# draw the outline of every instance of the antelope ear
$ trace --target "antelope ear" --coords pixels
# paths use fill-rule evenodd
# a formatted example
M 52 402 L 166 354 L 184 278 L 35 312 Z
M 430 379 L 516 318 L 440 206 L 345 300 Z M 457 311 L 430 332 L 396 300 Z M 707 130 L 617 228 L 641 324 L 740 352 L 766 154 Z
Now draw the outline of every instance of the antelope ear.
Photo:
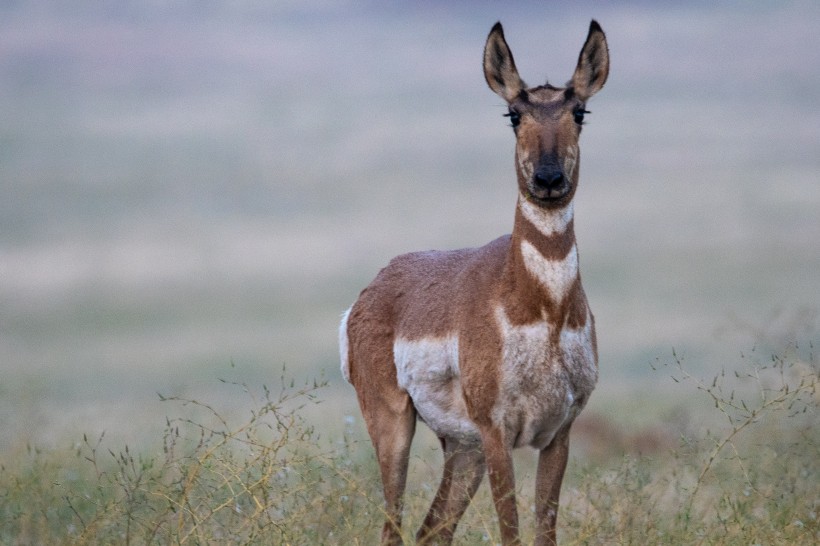
M 514 62 L 513 57 L 504 37 L 502 25 L 497 21 L 488 36 L 484 51 L 484 74 L 489 87 L 497 94 L 509 103 L 526 87 L 519 75 Z
M 578 63 L 571 82 L 577 96 L 584 101 L 599 91 L 604 85 L 607 79 L 609 71 L 609 54 L 605 34 L 597 21 L 591 20 L 588 36 L 579 56 Z

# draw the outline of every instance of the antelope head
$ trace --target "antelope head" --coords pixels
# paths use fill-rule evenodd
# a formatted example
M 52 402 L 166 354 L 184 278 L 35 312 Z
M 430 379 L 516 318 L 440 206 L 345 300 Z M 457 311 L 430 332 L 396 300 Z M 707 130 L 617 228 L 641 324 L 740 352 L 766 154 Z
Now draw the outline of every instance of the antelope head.
M 605 36 L 599 24 L 593 19 L 572 78 L 563 89 L 547 83 L 538 87 L 528 88 L 519 75 L 500 23 L 496 23 L 488 37 L 484 52 L 484 74 L 489 87 L 507 102 L 510 121 L 516 136 L 516 168 L 519 191 L 522 198 L 548 208 L 562 208 L 570 203 L 577 187 L 579 154 L 578 142 L 585 115 L 587 101 L 604 86 L 609 70 L 609 55 Z

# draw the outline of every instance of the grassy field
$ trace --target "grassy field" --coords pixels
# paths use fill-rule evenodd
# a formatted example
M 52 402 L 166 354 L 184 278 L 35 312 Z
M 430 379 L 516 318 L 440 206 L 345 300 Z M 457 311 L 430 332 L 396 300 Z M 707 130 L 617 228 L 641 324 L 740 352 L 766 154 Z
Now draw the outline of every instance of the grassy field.
M 5 544 L 373 544 L 382 524 L 381 492 L 371 448 L 355 419 L 348 416 L 344 430 L 318 427 L 305 416 L 322 410 L 324 382 L 296 384 L 283 374 L 280 384 L 271 389 L 224 382 L 221 387 L 246 400 L 250 409 L 229 414 L 205 401 L 161 396 L 169 416 L 151 447 L 117 445 L 103 437 L 78 439 L 70 449 L 41 450 L 31 446 L 0 468 L 0 540 Z M 793 349 L 762 359 L 754 352 L 712 378 L 695 378 L 678 355 L 657 364 L 656 373 L 672 378 L 677 395 L 703 411 L 654 419 L 657 428 L 633 427 L 632 435 L 624 433 L 625 422 L 611 422 L 601 416 L 581 417 L 572 440 L 583 447 L 574 453 L 563 488 L 559 535 L 563 544 L 815 544 L 820 537 L 820 482 L 820 430 L 817 426 L 820 381 L 813 347 Z M 406 507 L 406 538 L 409 542 L 435 492 L 440 455 L 433 453 L 433 442 L 423 434 L 413 452 Z M 461 544 L 498 543 L 498 533 L 488 489 L 484 484 L 460 526 L 456 541 Z M 524 540 L 532 540 L 532 459 L 524 454 L 516 461 Z
M 496 2 L 238 1 L 54 3 L 23 0 L 0 5 L 0 544 L 216 543 L 371 544 L 381 521 L 380 487 L 352 389 L 340 379 L 336 342 L 339 316 L 390 257 L 413 250 L 479 246 L 511 229 L 515 196 L 512 138 L 500 100 L 485 86 L 480 54 L 491 25 L 499 18 L 527 83 L 563 83 L 570 76 L 591 17 L 603 24 L 610 46 L 613 68 L 605 88 L 590 105 L 575 218 L 584 282 L 597 322 L 601 370 L 599 386 L 574 430 L 571 462 L 564 488 L 560 533 L 564 543 L 811 544 L 817 540 L 817 358 L 820 300 L 820 99 L 820 3 L 802 0 L 680 3 L 518 2 L 514 11 Z M 442 461 L 434 437 L 422 429 L 414 450 L 407 511 L 408 539 L 426 511 Z M 460 527 L 460 543 L 497 542 L 495 518 L 485 485 Z M 517 461 L 524 532 L 531 533 L 532 455 L 522 451 Z

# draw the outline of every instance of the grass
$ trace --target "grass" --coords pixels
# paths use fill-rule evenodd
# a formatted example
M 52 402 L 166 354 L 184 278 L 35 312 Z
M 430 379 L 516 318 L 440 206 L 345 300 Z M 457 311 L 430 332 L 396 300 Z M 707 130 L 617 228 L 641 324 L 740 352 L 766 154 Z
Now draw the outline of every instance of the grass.
M 353 427 L 331 434 L 303 418 L 307 406 L 321 404 L 324 382 L 295 385 L 283 376 L 276 390 L 226 382 L 224 388 L 239 392 L 249 401 L 247 414 L 231 415 L 202 401 L 175 397 L 161 398 L 171 413 L 155 446 L 113 448 L 104 436 L 94 439 L 84 437 L 69 449 L 44 451 L 32 446 L 0 465 L 0 544 L 371 544 L 376 542 L 382 522 L 381 489 L 369 439 Z M 679 393 L 693 410 L 693 422 L 676 429 L 679 435 L 669 448 L 592 458 L 575 457 L 564 483 L 558 535 L 564 544 L 814 544 L 820 539 L 818 462 L 820 458 L 818 367 L 810 347 L 808 358 L 791 349 L 760 363 L 755 355 L 744 356 L 740 366 L 703 381 L 692 374 L 678 355 L 656 366 L 679 383 Z M 426 452 L 414 455 L 407 497 L 405 534 L 409 543 L 434 493 L 440 458 L 431 463 Z M 484 485 L 460 524 L 457 543 L 499 543 L 489 490 Z M 520 474 L 518 485 L 524 541 L 532 541 L 532 475 Z

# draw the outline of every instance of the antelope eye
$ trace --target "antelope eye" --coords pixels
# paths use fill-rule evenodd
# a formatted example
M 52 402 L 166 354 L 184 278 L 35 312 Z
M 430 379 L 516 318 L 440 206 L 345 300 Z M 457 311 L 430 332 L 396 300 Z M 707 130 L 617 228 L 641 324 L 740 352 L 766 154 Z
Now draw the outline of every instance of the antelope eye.
M 505 117 L 509 117 L 511 124 L 514 129 L 518 127 L 520 123 L 521 118 L 519 113 L 511 109 L 507 114 L 504 114 Z
M 577 107 L 573 112 L 574 119 L 575 123 L 581 125 L 584 121 L 584 115 L 591 112 L 585 110 L 583 107 Z

